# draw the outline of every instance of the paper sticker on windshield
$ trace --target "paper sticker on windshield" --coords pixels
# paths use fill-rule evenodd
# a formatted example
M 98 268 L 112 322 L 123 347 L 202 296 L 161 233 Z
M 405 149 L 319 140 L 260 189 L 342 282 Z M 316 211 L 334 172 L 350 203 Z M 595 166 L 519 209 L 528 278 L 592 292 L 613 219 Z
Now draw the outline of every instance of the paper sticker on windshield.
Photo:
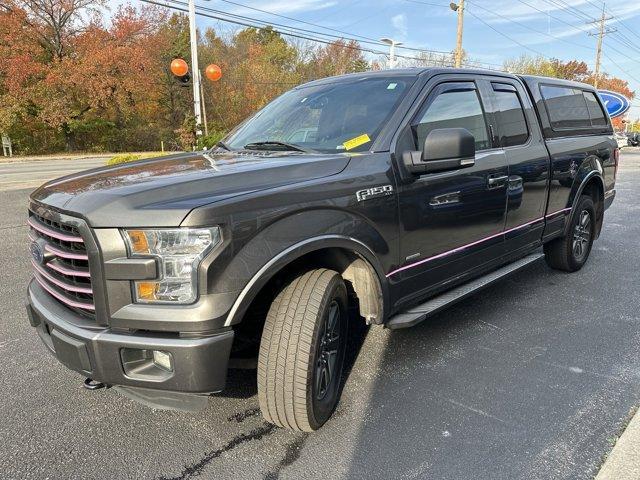
M 387 88 L 389 90 L 393 90 L 397 87 L 397 83 L 390 83 Z
M 346 150 L 350 150 L 367 143 L 371 141 L 370 137 L 366 134 L 364 134 L 359 136 L 345 142 L 343 144 Z

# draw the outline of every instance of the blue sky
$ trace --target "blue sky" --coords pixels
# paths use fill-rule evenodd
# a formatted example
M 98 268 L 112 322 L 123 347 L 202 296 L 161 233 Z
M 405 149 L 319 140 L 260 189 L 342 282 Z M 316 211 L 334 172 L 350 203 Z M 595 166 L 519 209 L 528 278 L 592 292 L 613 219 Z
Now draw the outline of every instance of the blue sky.
M 596 31 L 595 26 L 588 27 L 587 20 L 601 17 L 602 2 L 598 0 L 467 0 L 464 31 L 464 48 L 472 59 L 499 66 L 505 60 L 526 53 L 532 55 L 540 54 L 549 57 L 584 60 L 592 69 L 595 62 L 596 37 L 588 36 L 588 31 Z M 372 38 L 391 37 L 412 47 L 451 52 L 455 45 L 457 15 L 449 8 L 447 0 L 237 0 L 228 3 L 222 0 L 196 0 L 196 5 L 268 21 L 314 30 L 318 28 L 248 9 L 232 3 L 245 5 L 347 32 Z M 602 64 L 603 71 L 628 80 L 637 97 L 632 114 L 634 118 L 640 116 L 640 0 L 610 0 L 606 3 L 607 15 L 614 17 L 606 23 L 608 27 L 618 31 L 605 36 Z M 241 28 L 202 17 L 198 24 L 226 30 Z M 416 52 L 399 50 L 398 53 L 412 56 Z M 111 0 L 113 7 L 123 0 Z

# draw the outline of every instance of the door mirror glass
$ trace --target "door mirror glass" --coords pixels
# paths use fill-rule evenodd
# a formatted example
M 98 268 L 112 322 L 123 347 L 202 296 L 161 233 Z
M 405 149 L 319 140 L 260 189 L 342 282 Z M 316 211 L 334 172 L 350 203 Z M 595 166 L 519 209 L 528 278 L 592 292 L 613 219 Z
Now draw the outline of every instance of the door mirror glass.
M 422 151 L 408 151 L 403 154 L 403 162 L 408 171 L 415 174 L 419 174 L 463 168 L 475 165 L 475 138 L 466 128 L 445 128 L 431 130 L 426 137 Z

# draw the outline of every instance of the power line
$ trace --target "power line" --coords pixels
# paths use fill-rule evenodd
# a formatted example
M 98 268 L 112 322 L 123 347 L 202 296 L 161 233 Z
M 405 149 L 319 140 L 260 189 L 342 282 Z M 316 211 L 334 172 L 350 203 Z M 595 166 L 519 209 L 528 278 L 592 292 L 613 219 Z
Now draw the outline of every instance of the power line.
M 416 3 L 429 6 L 444 7 L 442 8 L 450 9 L 450 5 L 437 4 L 435 3 L 421 1 L 413 0 L 404 0 L 407 2 L 412 3 Z
M 351 40 L 366 44 L 378 46 L 384 46 L 381 42 L 374 40 L 363 40 L 344 35 L 336 35 L 303 28 L 299 27 L 295 27 L 278 23 L 256 19 L 251 17 L 226 12 L 206 7 L 199 6 L 200 11 L 205 11 L 224 16 L 245 21 L 261 23 L 260 24 L 278 27 L 297 32 L 302 32 L 306 34 L 319 35 L 334 39 Z M 184 5 L 184 2 L 179 0 L 164 0 L 181 5 Z M 436 52 L 439 53 L 447 53 L 445 52 Z
M 532 27 L 523 23 L 491 10 L 479 5 L 474 1 L 473 4 L 475 8 L 479 8 L 491 14 L 506 20 L 507 21 L 513 23 L 536 33 L 547 36 L 556 40 L 569 44 L 591 50 L 595 50 L 591 47 L 584 45 L 558 37 L 547 32 L 542 31 Z
M 587 31 L 578 27 L 575 25 L 570 23 L 559 17 L 551 15 L 550 13 L 540 9 L 533 5 L 523 0 L 516 0 L 520 3 L 553 19 L 570 27 L 582 33 L 587 33 Z
M 615 40 L 627 47 L 635 51 L 637 47 L 634 45 L 634 41 L 632 40 L 620 31 L 619 30 L 615 32 L 619 37 L 620 38 L 616 37 Z
M 264 28 L 268 26 L 276 26 L 281 28 L 280 30 L 273 28 L 273 31 L 282 35 L 298 38 L 328 45 L 332 44 L 336 41 L 318 37 L 330 37 L 362 43 L 367 43 L 382 47 L 381 43 L 370 41 L 365 42 L 351 37 L 334 35 L 282 24 L 276 24 L 241 15 L 233 14 L 205 7 L 198 6 L 198 15 L 228 23 L 255 28 Z M 152 4 L 180 11 L 187 12 L 185 3 L 179 0 L 140 0 L 146 3 Z M 523 44 L 515 39 L 497 29 L 472 12 L 468 12 L 476 19 L 499 34 L 525 49 L 547 58 L 544 54 Z M 360 46 L 345 44 L 345 48 L 356 50 L 377 55 L 386 55 L 386 52 Z M 427 54 L 435 54 L 448 55 L 451 53 L 435 50 L 419 49 L 411 47 L 406 48 Z M 607 55 L 605 53 L 606 58 L 623 72 L 635 81 L 639 81 Z M 469 64 L 497 66 L 501 71 L 504 66 L 486 62 L 470 61 Z M 397 55 L 398 57 L 411 60 L 425 61 L 425 58 L 403 55 Z M 405 0 L 409 2 L 444 7 L 443 5 L 415 0 Z M 509 18 L 485 8 L 479 7 L 490 13 L 507 19 Z M 518 1 L 542 13 L 546 13 L 528 4 L 522 0 Z M 567 22 L 562 22 L 582 32 L 584 31 Z M 621 51 L 610 46 L 612 50 L 624 55 Z M 510 18 L 509 20 L 513 22 L 524 26 L 525 25 Z M 529 28 L 539 34 L 545 33 Z M 238 3 L 228 0 L 227 3 Z M 293 17 L 285 17 L 296 21 Z M 212 13 L 204 13 L 203 10 Z
M 254 18 L 225 12 L 205 7 L 198 6 L 199 11 L 198 15 L 237 25 L 262 29 L 268 26 L 286 29 L 287 31 L 273 29 L 274 31 L 283 35 L 299 38 L 326 44 L 331 44 L 337 40 L 352 40 L 359 43 L 372 44 L 378 46 L 383 46 L 380 42 L 360 41 L 351 37 L 335 35 L 276 23 L 259 20 Z M 179 0 L 162 0 L 166 3 L 161 3 L 150 0 L 141 0 L 147 3 L 158 5 L 177 10 L 184 11 L 184 7 L 185 3 Z M 371 53 L 384 55 L 385 52 L 347 45 L 346 48 L 364 51 Z M 313 37 L 309 35 L 319 35 L 335 39 L 330 41 L 326 38 Z M 215 15 L 204 13 L 202 11 L 213 12 Z M 180 5 L 179 6 L 169 5 L 169 3 Z
M 213 19 L 246 27 L 262 29 L 266 26 L 273 26 L 268 22 L 264 22 L 253 19 L 253 23 L 246 21 L 237 20 L 198 11 L 198 15 Z M 275 32 L 283 35 L 329 45 L 335 43 L 335 41 L 314 37 L 297 33 L 295 28 L 291 27 L 283 26 L 282 27 L 292 31 L 284 31 L 276 29 L 271 29 Z M 152 0 L 141 0 L 142 2 L 184 12 L 188 12 L 183 3 L 177 0 L 163 0 L 156 1 Z M 344 48 L 380 55 L 386 55 L 386 52 L 381 51 L 348 44 L 343 44 Z M 401 55 L 396 55 L 402 58 L 423 61 L 424 58 Z M 223 15 L 238 16 L 221 12 Z M 434 52 L 422 51 L 426 53 L 442 53 L 440 52 Z M 177 5 L 170 5 L 169 3 L 179 4 Z M 256 22 L 264 24 L 262 25 L 256 24 Z M 320 32 L 317 34 L 326 35 Z M 338 37 L 343 39 L 345 37 Z
M 483 19 L 473 13 L 468 9 L 466 9 L 467 13 L 468 13 L 475 18 L 488 27 L 493 30 L 497 33 L 513 42 L 520 46 L 533 52 L 539 55 L 546 56 L 540 52 L 525 45 L 504 33 L 499 30 L 483 20 Z M 412 3 L 441 6 L 443 5 L 428 3 L 430 2 L 426 2 L 415 0 L 405 0 Z
M 630 38 L 618 30 L 611 33 L 611 39 L 637 53 L 638 49 Z M 583 18 L 587 17 L 592 18 L 580 9 L 561 0 L 544 0 L 549 3 L 562 4 L 568 7 Z M 614 65 L 629 77 L 639 83 L 640 81 L 614 61 L 610 56 L 603 52 L 603 55 Z M 576 30 L 584 33 L 584 30 L 560 18 L 549 15 L 552 18 Z M 623 21 L 614 15 L 613 19 L 640 39 L 640 35 L 632 29 L 625 25 Z M 585 0 L 590 5 L 599 10 L 604 9 L 604 1 L 599 6 L 591 0 Z M 517 0 L 521 3 L 541 13 L 546 13 L 523 0 Z M 613 46 L 609 45 L 607 48 L 616 52 L 624 56 L 629 56 Z M 608 13 L 612 16 L 611 12 Z
M 472 16 L 479 21 L 492 30 L 511 41 L 516 44 L 536 54 L 546 58 L 546 56 L 541 52 L 529 47 L 499 30 L 483 20 L 482 18 L 476 15 L 471 11 L 467 9 L 467 13 Z
M 343 26 L 343 28 L 348 28 L 364 21 L 375 17 L 380 15 L 389 10 L 396 7 L 395 5 L 391 4 L 386 7 L 376 11 L 370 14 L 360 18 Z
M 602 55 L 606 58 L 620 70 L 634 80 L 640 84 L 640 80 L 634 76 L 622 67 L 616 62 L 608 55 L 605 53 Z
M 271 11 L 250 6 L 231 0 L 220 0 L 226 3 L 262 13 L 289 20 L 314 27 L 319 28 L 338 33 L 359 39 L 366 40 L 376 45 L 383 45 L 380 41 L 374 38 L 347 32 L 343 30 L 327 27 L 319 24 L 280 14 Z M 421 52 L 448 54 L 450 52 L 439 51 L 407 46 L 399 46 L 396 48 Z M 199 8 L 203 10 L 212 11 L 218 13 L 233 16 L 237 15 L 201 6 Z M 316 33 L 322 34 L 322 32 L 313 32 Z
M 580 17 L 584 20 L 590 21 L 593 20 L 593 16 L 586 14 L 576 7 L 570 4 L 566 3 L 562 1 L 554 0 L 543 0 L 548 4 L 572 15 Z
M 634 41 L 618 30 L 610 32 L 614 35 L 610 36 L 613 40 L 637 53 L 639 48 L 634 43 Z M 618 16 L 614 15 L 611 11 L 606 9 L 604 2 L 600 2 L 600 6 L 590 0 L 584 0 L 591 6 L 599 10 L 604 9 L 611 17 L 610 19 L 614 21 L 630 31 L 634 35 L 640 39 L 640 35 L 626 25 Z M 589 16 L 586 13 L 574 6 L 570 6 L 584 16 Z M 567 5 L 565 1 L 561 0 L 544 0 L 547 1 L 555 1 Z
M 315 23 L 280 14 L 266 10 L 254 7 L 240 3 L 230 0 L 221 0 L 222 2 L 233 5 L 242 7 L 243 8 L 254 11 L 297 22 L 303 24 L 312 26 L 334 32 L 345 34 L 354 37 L 363 38 L 361 39 L 377 42 L 377 40 L 373 38 L 359 35 L 353 33 L 349 33 L 341 30 L 325 26 Z M 208 8 L 200 6 L 200 8 L 205 10 L 209 10 Z
M 249 17 L 225 12 L 205 7 L 198 6 L 198 14 L 205 17 L 214 19 L 225 22 L 252 28 L 265 28 L 268 26 L 272 27 L 274 31 L 283 35 L 325 44 L 330 45 L 336 41 L 325 38 L 319 38 L 318 35 L 344 40 L 351 40 L 359 43 L 372 44 L 376 46 L 381 46 L 384 44 L 378 42 L 364 41 L 349 37 L 336 35 L 270 22 L 264 21 Z M 186 4 L 179 0 L 140 0 L 144 2 L 184 12 Z M 345 44 L 344 47 L 350 49 L 357 50 L 378 55 L 386 55 L 386 52 L 353 45 Z M 413 47 L 406 47 L 404 48 L 426 54 L 445 55 L 450 55 L 450 52 L 424 49 L 420 49 Z M 494 63 L 475 61 L 474 64 L 481 65 L 488 69 L 496 69 L 490 67 L 503 67 Z M 426 58 L 399 54 L 396 57 L 412 60 L 424 62 Z M 275 30 L 274 26 L 280 28 Z M 203 10 L 211 13 L 204 13 Z
M 599 11 L 602 7 L 602 5 L 599 5 L 590 0 L 584 0 Z M 604 2 L 600 2 L 603 4 L 604 4 Z

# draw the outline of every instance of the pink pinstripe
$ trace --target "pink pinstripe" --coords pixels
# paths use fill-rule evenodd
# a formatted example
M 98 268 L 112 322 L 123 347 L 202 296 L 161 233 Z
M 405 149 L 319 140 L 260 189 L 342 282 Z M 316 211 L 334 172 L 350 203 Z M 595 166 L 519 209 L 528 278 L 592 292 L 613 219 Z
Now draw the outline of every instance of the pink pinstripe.
M 420 265 L 458 252 L 484 242 L 507 234 L 517 230 L 554 216 L 571 210 L 571 208 L 566 208 L 547 215 L 521 225 L 517 226 L 505 231 L 494 234 L 490 236 L 456 248 L 433 256 L 405 266 L 401 267 L 386 274 L 387 278 L 400 272 Z

